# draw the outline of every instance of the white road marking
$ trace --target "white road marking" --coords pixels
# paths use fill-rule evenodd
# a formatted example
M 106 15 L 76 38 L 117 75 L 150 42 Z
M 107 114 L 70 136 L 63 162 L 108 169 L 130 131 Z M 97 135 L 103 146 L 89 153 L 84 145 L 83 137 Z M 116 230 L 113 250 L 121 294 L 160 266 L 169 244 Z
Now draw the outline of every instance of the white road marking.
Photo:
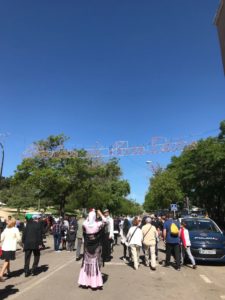
M 74 257 L 73 259 L 69 261 L 55 269 L 50 273 L 47 275 L 43 277 L 38 280 L 34 280 L 36 281 L 34 283 L 30 283 L 30 285 L 26 288 L 20 291 L 13 296 L 10 296 L 10 300 L 15 299 L 19 296 L 25 293 L 34 287 L 38 285 L 53 275 L 57 272 L 73 262 L 74 261 Z
M 205 275 L 200 274 L 200 277 L 207 283 L 211 284 L 213 282 Z
M 115 265 L 116 266 L 127 266 L 127 263 L 121 262 L 107 262 L 103 265 L 105 266 L 110 265 L 111 266 Z M 76 264 L 80 265 L 83 264 L 81 263 L 83 262 L 80 262 Z
M 106 265 L 105 266 L 109 265 L 122 266 L 127 266 L 127 264 L 126 263 L 118 262 L 108 262 L 104 264 Z

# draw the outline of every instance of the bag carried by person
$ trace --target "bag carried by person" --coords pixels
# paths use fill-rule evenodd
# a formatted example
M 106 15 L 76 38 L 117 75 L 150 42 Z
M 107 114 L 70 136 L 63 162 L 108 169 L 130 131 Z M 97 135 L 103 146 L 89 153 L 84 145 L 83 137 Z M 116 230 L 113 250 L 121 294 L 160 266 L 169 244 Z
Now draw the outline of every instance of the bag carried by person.
M 130 238 L 130 239 L 125 242 L 126 246 L 129 246 L 129 244 L 137 229 L 138 229 L 138 225 L 135 230 L 133 232 Z
M 145 244 L 144 241 L 145 238 L 151 229 L 152 227 L 152 225 L 151 225 L 147 232 L 144 234 L 143 239 L 143 244 Z
M 177 225 L 173 222 L 170 226 L 170 232 L 172 236 L 177 237 L 179 233 L 179 230 Z
M 0 245 L 0 258 L 2 255 L 2 247 Z

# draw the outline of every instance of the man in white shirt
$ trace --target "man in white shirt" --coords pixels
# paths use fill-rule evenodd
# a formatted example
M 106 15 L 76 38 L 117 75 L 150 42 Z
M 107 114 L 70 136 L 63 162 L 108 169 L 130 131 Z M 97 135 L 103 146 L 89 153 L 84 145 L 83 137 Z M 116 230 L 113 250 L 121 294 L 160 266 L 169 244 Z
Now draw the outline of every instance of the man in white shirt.
M 109 210 L 107 209 L 103 212 L 106 219 L 105 234 L 104 246 L 103 253 L 104 261 L 110 261 L 111 259 L 111 244 L 113 243 L 114 235 L 114 225 L 113 218 L 110 217 Z

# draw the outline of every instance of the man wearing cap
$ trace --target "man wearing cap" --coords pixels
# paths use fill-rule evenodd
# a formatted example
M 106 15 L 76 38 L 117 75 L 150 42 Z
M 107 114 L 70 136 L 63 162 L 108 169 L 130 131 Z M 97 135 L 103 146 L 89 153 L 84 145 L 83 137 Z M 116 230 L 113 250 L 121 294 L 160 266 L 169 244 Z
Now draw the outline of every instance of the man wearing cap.
M 111 260 L 111 245 L 113 241 L 114 237 L 114 223 L 113 218 L 110 217 L 109 210 L 107 209 L 106 208 L 103 212 L 104 216 L 106 219 L 105 233 L 104 237 L 103 250 L 103 258 L 106 262 Z
M 24 267 L 25 277 L 28 277 L 32 272 L 32 275 L 37 275 L 37 268 L 40 258 L 40 250 L 42 243 L 42 233 L 41 228 L 38 222 L 38 216 L 36 215 L 32 216 L 30 215 L 26 215 L 27 223 L 23 233 L 22 238 L 23 247 L 25 254 L 25 262 Z M 33 265 L 31 271 L 29 270 L 30 261 L 32 253 L 34 254 L 34 258 Z

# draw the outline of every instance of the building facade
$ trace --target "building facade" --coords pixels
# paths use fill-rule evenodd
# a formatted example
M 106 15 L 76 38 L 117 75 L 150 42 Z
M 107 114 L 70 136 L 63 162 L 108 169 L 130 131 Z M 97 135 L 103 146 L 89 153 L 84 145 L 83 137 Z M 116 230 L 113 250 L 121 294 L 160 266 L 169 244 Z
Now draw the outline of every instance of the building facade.
M 215 20 L 215 24 L 217 27 L 219 39 L 221 51 L 223 64 L 224 70 L 224 75 L 225 73 L 225 0 L 221 0 L 221 1 L 220 5 L 216 14 Z

